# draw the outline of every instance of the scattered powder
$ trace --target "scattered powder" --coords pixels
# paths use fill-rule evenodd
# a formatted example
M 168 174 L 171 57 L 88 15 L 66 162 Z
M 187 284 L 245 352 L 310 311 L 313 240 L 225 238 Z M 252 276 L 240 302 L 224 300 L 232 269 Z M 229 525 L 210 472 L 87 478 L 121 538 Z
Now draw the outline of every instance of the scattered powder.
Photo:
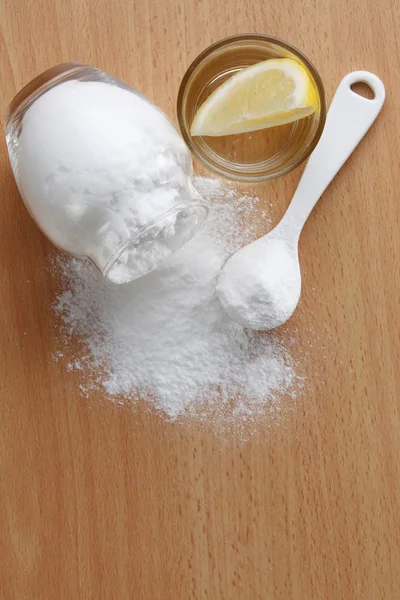
M 64 289 L 55 302 L 55 310 L 61 320 L 64 343 L 77 337 L 83 342 L 84 349 L 68 363 L 68 369 L 78 369 L 81 377 L 86 376 L 81 389 L 87 395 L 91 388 L 100 388 L 110 397 L 146 400 L 173 420 L 188 414 L 204 418 L 209 407 L 223 407 L 228 419 L 250 420 L 278 405 L 282 396 L 294 398 L 299 384 L 289 353 L 277 335 L 246 330 L 227 316 L 216 294 L 216 283 L 223 264 L 233 252 L 259 235 L 253 223 L 262 223 L 264 232 L 266 216 L 256 198 L 242 196 L 229 185 L 213 179 L 197 178 L 195 184 L 201 194 L 213 203 L 209 219 L 198 234 L 157 270 L 127 285 L 115 286 L 107 282 L 88 261 L 73 259 L 59 259 Z

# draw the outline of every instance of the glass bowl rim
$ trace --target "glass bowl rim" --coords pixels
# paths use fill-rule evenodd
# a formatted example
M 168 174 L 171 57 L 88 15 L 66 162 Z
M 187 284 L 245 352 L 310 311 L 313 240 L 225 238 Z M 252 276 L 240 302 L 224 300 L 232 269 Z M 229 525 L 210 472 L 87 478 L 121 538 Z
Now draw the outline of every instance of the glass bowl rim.
M 265 34 L 251 33 L 245 33 L 229 36 L 215 42 L 204 49 L 192 62 L 187 69 L 180 83 L 177 99 L 177 117 L 182 136 L 190 151 L 204 166 L 222 176 L 236 181 L 249 182 L 261 182 L 280 177 L 290 172 L 306 160 L 317 145 L 325 125 L 327 112 L 324 85 L 318 71 L 312 62 L 295 46 L 279 38 Z M 278 169 L 272 173 L 264 175 L 250 175 L 237 173 L 231 174 L 210 161 L 205 155 L 198 151 L 190 136 L 183 113 L 183 100 L 190 78 L 199 65 L 209 56 L 217 50 L 224 47 L 240 41 L 259 41 L 272 43 L 289 51 L 299 58 L 310 72 L 315 83 L 320 103 L 319 120 L 317 128 L 310 143 L 298 158 L 282 169 Z

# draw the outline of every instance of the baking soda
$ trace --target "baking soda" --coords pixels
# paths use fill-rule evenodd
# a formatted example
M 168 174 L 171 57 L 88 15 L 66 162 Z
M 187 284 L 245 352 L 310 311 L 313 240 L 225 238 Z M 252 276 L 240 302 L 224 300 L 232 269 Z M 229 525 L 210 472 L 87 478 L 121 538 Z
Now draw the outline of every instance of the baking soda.
M 212 179 L 196 178 L 195 185 L 212 206 L 208 221 L 194 238 L 167 260 L 161 268 L 128 285 L 114 286 L 106 281 L 89 262 L 75 259 L 60 260 L 63 291 L 59 294 L 54 307 L 62 325 L 64 344 L 78 336 L 84 349 L 70 360 L 69 369 L 78 371 L 85 390 L 100 389 L 110 398 L 146 401 L 172 420 L 188 415 L 204 418 L 209 408 L 222 408 L 227 419 L 251 419 L 278 405 L 281 397 L 293 398 L 299 385 L 293 362 L 287 349 L 277 336 L 247 330 L 230 319 L 223 309 L 216 294 L 216 285 L 221 268 L 231 254 L 258 235 L 251 223 L 264 222 L 268 219 L 256 198 L 241 195 L 228 185 Z
M 220 275 L 217 286 L 217 293 L 222 305 L 229 316 L 244 327 L 256 330 L 271 330 L 284 323 L 291 317 L 299 301 L 301 290 L 301 279 L 297 255 L 294 251 L 292 246 L 283 239 L 272 235 L 267 235 L 244 247 L 226 263 Z
M 76 256 L 89 257 L 113 283 L 126 283 L 154 269 L 179 247 L 187 241 L 205 216 L 206 210 L 201 204 L 202 200 L 190 184 L 192 165 L 190 153 L 173 124 L 160 110 L 137 92 L 104 81 L 66 81 L 47 91 L 31 104 L 24 115 L 13 164 L 14 173 L 21 193 L 31 213 L 45 234 L 58 246 Z

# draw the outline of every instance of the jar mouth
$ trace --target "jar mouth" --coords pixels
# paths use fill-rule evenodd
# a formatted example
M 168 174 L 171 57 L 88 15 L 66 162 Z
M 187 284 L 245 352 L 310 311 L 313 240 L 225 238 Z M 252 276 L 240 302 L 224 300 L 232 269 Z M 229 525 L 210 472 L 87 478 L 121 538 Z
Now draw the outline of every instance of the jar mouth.
M 206 219 L 209 211 L 208 205 L 202 199 L 189 202 L 174 206 L 140 229 L 129 239 L 121 245 L 108 261 L 102 271 L 103 276 L 110 282 L 114 284 L 127 284 L 147 274 L 156 269 L 195 235 Z

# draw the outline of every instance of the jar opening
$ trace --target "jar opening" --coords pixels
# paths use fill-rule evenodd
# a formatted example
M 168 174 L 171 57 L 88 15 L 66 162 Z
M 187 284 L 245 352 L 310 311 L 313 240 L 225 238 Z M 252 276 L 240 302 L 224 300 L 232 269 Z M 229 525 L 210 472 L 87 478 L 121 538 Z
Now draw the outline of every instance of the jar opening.
M 107 263 L 102 272 L 103 276 L 115 284 L 126 284 L 149 273 L 157 268 L 194 236 L 207 217 L 208 211 L 207 205 L 201 201 L 193 202 L 176 206 L 164 213 L 151 223 L 147 225 L 119 248 Z

